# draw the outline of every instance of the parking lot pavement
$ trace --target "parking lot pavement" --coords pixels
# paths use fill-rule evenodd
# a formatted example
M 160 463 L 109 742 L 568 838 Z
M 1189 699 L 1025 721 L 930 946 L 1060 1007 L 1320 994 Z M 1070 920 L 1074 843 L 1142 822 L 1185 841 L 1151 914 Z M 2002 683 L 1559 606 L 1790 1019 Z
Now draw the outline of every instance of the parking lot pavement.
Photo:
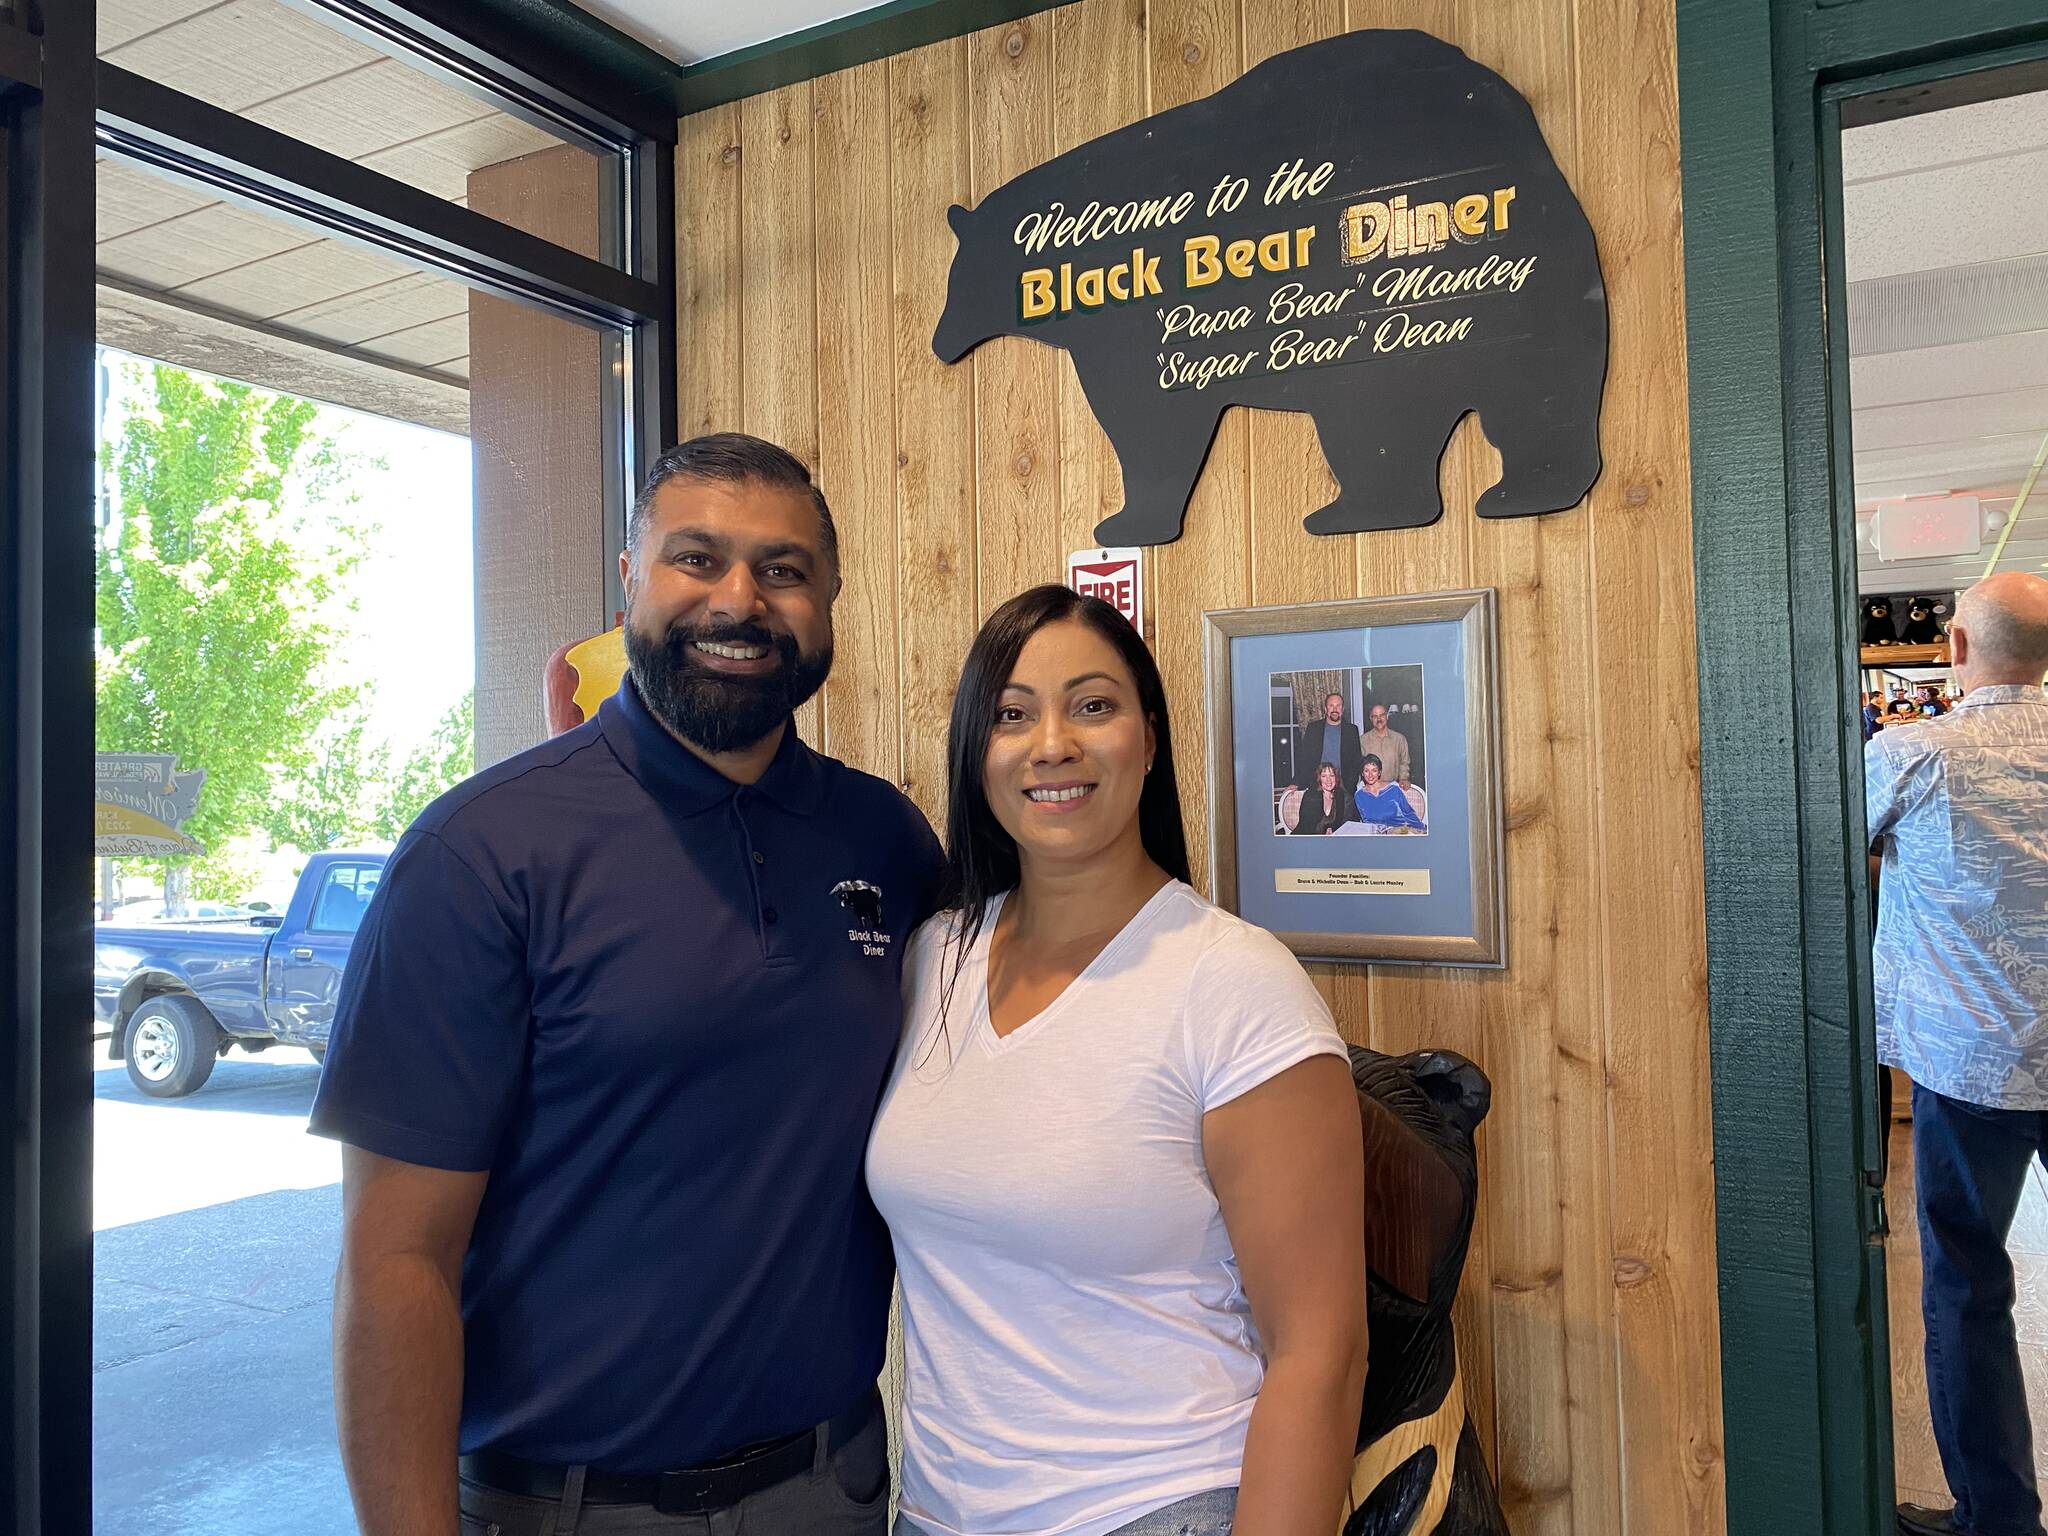
M 351 1536 L 354 1527 L 336 1449 L 329 1354 L 332 1282 L 339 1237 L 339 1151 L 304 1130 L 320 1070 L 303 1051 L 274 1049 L 259 1057 L 229 1056 L 199 1092 L 183 1100 L 149 1100 L 95 1044 L 95 1536 L 264 1536 L 285 1531 L 313 1536 Z

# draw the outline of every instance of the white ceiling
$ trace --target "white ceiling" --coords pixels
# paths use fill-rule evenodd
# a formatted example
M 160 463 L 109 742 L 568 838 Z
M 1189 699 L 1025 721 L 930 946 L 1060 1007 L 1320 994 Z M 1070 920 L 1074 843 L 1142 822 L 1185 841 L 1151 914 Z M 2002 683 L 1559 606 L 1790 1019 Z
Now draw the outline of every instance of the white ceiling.
M 112 346 L 278 389 L 457 431 L 467 431 L 469 291 L 463 284 L 320 235 L 113 159 L 101 158 L 96 173 L 99 338 Z M 556 146 L 551 136 L 274 0 L 99 0 L 99 57 L 457 203 L 467 202 L 469 174 L 476 169 Z
M 1860 513 L 1881 499 L 1953 493 L 1979 495 L 1988 518 L 1982 553 L 1942 560 L 1881 563 L 1866 543 L 1859 545 L 1859 582 L 1863 592 L 1932 592 L 1963 587 L 1980 577 L 2048 429 L 2048 93 L 2037 92 L 1846 130 L 1842 145 L 1854 476 Z M 2007 542 L 1998 568 L 2040 571 L 2048 561 L 2048 475 L 2042 476 Z
M 868 0 L 753 0 L 737 5 L 728 0 L 576 0 L 577 4 L 679 63 L 692 63 L 788 35 L 842 17 L 881 7 Z

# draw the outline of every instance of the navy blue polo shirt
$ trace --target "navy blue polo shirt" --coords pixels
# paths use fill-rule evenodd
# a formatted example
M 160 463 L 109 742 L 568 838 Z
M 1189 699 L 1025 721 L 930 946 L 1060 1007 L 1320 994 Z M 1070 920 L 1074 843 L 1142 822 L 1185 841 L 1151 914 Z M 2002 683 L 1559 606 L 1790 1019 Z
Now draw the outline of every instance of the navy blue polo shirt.
M 703 1464 L 743 1446 L 797 1432 L 853 1406 L 881 1372 L 893 1263 L 888 1236 L 864 1189 L 863 1150 L 899 1033 L 901 955 L 936 893 L 940 850 L 922 814 L 894 786 L 810 751 L 791 728 L 761 781 L 738 787 L 683 748 L 648 714 L 629 678 L 593 721 L 474 777 L 430 806 L 399 843 L 354 943 L 310 1128 L 411 1164 L 490 1173 L 464 1270 L 465 1368 L 460 1447 L 632 1473 Z

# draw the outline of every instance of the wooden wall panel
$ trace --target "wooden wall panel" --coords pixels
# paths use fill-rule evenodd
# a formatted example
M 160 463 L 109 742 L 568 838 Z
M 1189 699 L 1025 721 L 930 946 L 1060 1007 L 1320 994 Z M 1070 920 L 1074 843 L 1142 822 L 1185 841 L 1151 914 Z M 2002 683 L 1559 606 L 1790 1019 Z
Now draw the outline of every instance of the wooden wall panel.
M 1600 241 L 1610 303 L 1610 362 L 1601 438 L 1605 472 L 1590 494 L 1595 771 L 1602 799 L 1599 901 L 1604 1104 L 1610 1123 L 1608 1236 L 1619 1343 L 1622 1491 L 1628 1528 L 1713 1529 L 1725 1522 L 1718 1353 L 1690 1342 L 1719 1337 L 1702 871 L 1687 420 L 1670 387 L 1685 351 L 1678 117 L 1671 72 L 1676 49 L 1674 14 L 1627 0 L 1574 0 L 1580 173 L 1574 183 Z
M 741 342 L 739 429 L 781 444 L 813 469 L 818 466 L 817 334 L 815 324 L 817 268 L 813 197 L 814 95 L 811 81 L 738 103 L 741 157 L 739 237 L 745 272 L 737 294 Z M 807 740 L 826 740 L 823 693 L 798 710 L 798 725 Z
M 931 340 L 943 307 L 952 252 L 944 210 L 953 203 L 970 204 L 967 41 L 959 38 L 891 58 L 892 221 L 895 237 L 892 331 L 897 377 L 898 608 L 902 641 L 903 784 L 937 826 L 943 826 L 946 737 L 954 685 L 976 625 L 975 508 L 977 500 L 973 369 L 939 364 Z M 907 230 L 930 230 L 928 239 L 903 239 Z
M 739 102 L 742 195 L 739 204 L 739 249 L 746 254 L 739 294 L 739 429 L 781 444 L 817 472 L 817 237 L 811 204 L 811 155 L 813 116 L 811 81 Z M 825 693 L 797 711 L 797 724 L 809 742 L 825 740 Z
M 1597 1198 L 1600 1192 L 1567 1177 L 1572 1145 L 1557 1073 L 1561 1030 L 1581 1032 L 1597 1014 L 1598 930 L 1579 895 L 1597 882 L 1590 743 L 1593 715 L 1586 657 L 1589 611 L 1587 515 L 1584 507 L 1546 517 L 1471 521 L 1471 582 L 1499 592 L 1503 689 L 1519 706 L 1504 712 L 1503 758 L 1510 827 L 1506 855 L 1528 897 L 1510 906 L 1509 948 L 1517 963 L 1487 991 L 1481 1060 L 1518 1090 L 1497 1099 L 1487 1142 L 1486 1199 L 1493 1284 L 1490 1321 L 1494 1354 L 1496 1442 L 1504 1504 L 1512 1527 L 1531 1536 L 1565 1536 L 1581 1527 L 1573 1480 L 1573 1392 L 1565 1301 L 1567 1265 L 1602 1270 L 1598 1252 L 1568 1247 L 1563 1217 L 1564 1194 Z M 1575 177 L 1577 158 L 1572 110 L 1569 0 L 1530 0 L 1514 7 L 1474 4 L 1465 27 L 1465 47 L 1480 63 L 1513 73 L 1568 181 Z M 1613 1410 L 1596 1394 L 1608 1439 L 1614 1436 Z M 1607 1493 L 1600 1478 L 1587 1479 L 1587 1499 Z M 1575 1143 L 1598 1154 L 1602 1137 Z
M 974 364 L 977 546 L 977 615 L 984 617 L 1007 598 L 1036 584 L 1064 579 L 1059 490 L 1058 391 L 1061 353 L 1021 338 L 1000 338 L 984 346 Z M 969 98 L 974 105 L 971 127 L 972 206 L 1005 181 L 1053 157 L 1053 19 L 1037 15 L 990 28 L 967 38 Z
M 740 107 L 734 103 L 681 120 L 676 158 L 677 185 L 679 430 L 685 438 L 712 431 L 736 429 L 741 420 L 742 280 Z
M 1207 608 L 1493 586 L 1501 605 L 1510 964 L 1501 972 L 1310 966 L 1347 1037 L 1393 1052 L 1444 1045 L 1475 1058 L 1494 1080 L 1494 1111 L 1480 1138 L 1483 1200 L 1457 1319 L 1469 1399 L 1519 1536 L 1717 1536 L 1724 1529 L 1712 1206 L 1672 17 L 1616 0 L 1085 0 L 684 122 L 679 168 L 684 236 L 682 420 L 695 428 L 774 418 L 814 460 L 839 513 L 848 571 L 825 737 L 837 756 L 897 778 L 938 818 L 950 694 L 977 618 L 1027 584 L 1051 577 L 1122 499 L 1120 470 L 1063 352 L 1000 338 L 948 369 L 929 350 L 954 248 L 944 208 L 979 199 L 1011 175 L 1144 115 L 1217 89 L 1261 58 L 1347 27 L 1417 26 L 1456 42 L 1527 95 L 1597 231 L 1613 326 L 1602 479 L 1581 509 L 1535 520 L 1478 520 L 1472 504 L 1505 469 L 1476 416 L 1459 423 L 1438 470 L 1447 513 L 1430 527 L 1342 539 L 1312 538 L 1299 525 L 1335 488 L 1306 418 L 1227 412 L 1179 541 L 1148 554 L 1148 633 L 1167 679 L 1198 878 L 1207 879 L 1200 614 Z M 811 248 L 786 245 L 789 201 L 756 137 L 812 110 Z M 770 320 L 810 285 L 815 329 Z M 805 369 L 815 382 L 814 416 L 763 405 L 800 396 Z
M 836 664 L 824 692 L 830 752 L 892 781 L 901 778 L 899 631 L 895 573 L 897 550 L 895 357 L 888 320 L 893 302 L 890 207 L 889 65 L 877 61 L 815 81 L 815 228 L 827 233 L 817 244 L 817 334 L 830 340 L 813 354 L 818 386 L 818 480 L 833 509 L 840 539 L 844 585 L 835 613 Z
M 813 197 L 813 85 L 806 81 L 787 90 L 739 102 L 742 167 L 739 236 L 745 267 L 738 293 L 743 354 L 740 411 L 741 429 L 780 443 L 805 462 L 815 466 L 818 454 L 815 314 L 817 273 Z

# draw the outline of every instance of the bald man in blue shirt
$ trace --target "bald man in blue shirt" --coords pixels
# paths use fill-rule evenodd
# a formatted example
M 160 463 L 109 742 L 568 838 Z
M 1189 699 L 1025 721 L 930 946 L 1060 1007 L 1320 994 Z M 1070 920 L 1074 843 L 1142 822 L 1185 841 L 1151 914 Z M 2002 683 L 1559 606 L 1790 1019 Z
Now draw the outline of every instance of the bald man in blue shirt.
M 2048 1159 L 2048 693 L 2048 579 L 2011 571 L 1978 582 L 1957 603 L 1949 641 L 1964 699 L 1947 717 L 1888 727 L 1866 747 L 1867 826 L 1885 844 L 1873 967 L 1879 1056 L 1912 1079 L 1914 1169 L 1921 1245 L 1928 1395 L 1934 1435 L 1954 1504 L 1948 1511 L 1901 1504 L 1897 1528 L 1907 1536 L 2043 1536 L 2027 1398 L 2014 1329 L 2015 1273 L 2005 1247 L 2030 1162 Z

